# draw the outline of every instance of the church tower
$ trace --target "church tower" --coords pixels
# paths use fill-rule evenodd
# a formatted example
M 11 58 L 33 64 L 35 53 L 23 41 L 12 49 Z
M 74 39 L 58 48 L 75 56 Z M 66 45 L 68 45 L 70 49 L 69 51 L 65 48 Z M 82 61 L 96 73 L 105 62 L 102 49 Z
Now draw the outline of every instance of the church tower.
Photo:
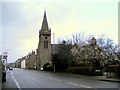
M 37 68 L 39 71 L 42 67 L 43 69 L 44 64 L 47 63 L 51 63 L 51 29 L 49 29 L 49 28 L 46 15 L 46 11 L 44 11 L 43 21 L 42 24 L 41 28 L 39 32 L 39 41 L 37 51 Z

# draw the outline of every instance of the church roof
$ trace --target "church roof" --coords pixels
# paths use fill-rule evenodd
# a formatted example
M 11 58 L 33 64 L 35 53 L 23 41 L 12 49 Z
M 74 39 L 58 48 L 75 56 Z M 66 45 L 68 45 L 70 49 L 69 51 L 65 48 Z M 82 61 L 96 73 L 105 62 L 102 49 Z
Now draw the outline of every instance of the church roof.
M 44 11 L 43 21 L 42 24 L 40 32 L 40 34 L 50 34 L 50 30 L 49 29 L 47 20 L 46 11 Z

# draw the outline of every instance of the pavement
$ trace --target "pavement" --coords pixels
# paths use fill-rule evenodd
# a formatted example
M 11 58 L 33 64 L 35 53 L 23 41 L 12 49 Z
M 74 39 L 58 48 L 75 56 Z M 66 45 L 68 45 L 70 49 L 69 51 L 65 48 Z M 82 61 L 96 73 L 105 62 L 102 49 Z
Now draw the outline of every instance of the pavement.
M 79 75 L 67 73 L 55 73 L 57 74 L 66 75 L 70 77 L 80 78 L 84 78 L 94 80 L 92 79 L 102 81 L 113 82 L 120 83 L 120 79 L 114 78 L 106 78 L 106 76 L 91 76 L 83 75 Z M 9 89 L 12 88 L 18 90 L 19 90 L 17 85 L 16 85 L 15 81 L 10 72 L 11 71 L 7 71 L 7 77 L 6 82 L 4 82 L 2 86 L 3 90 Z M 53 73 L 52 71 L 51 73 Z
M 11 73 L 9 71 L 8 70 L 7 72 L 6 76 L 7 74 L 6 78 L 6 82 L 3 82 L 2 87 L 3 90 L 11 89 L 15 89 L 18 90 L 17 87 L 16 83 L 15 82 L 12 77 Z
M 100 77 L 99 80 L 102 81 L 115 82 L 120 83 L 120 79 L 116 78 L 106 78 L 106 76 L 104 77 Z
M 112 82 L 120 83 L 120 79 L 116 78 L 106 78 L 106 76 L 91 76 L 79 75 L 72 75 L 78 78 L 83 77 L 90 78 L 88 79 L 93 79 L 101 81 L 105 81 Z
M 120 83 L 120 78 L 108 78 L 105 76 L 93 76 L 85 75 L 81 75 L 69 73 L 61 73 L 64 74 L 68 74 L 70 76 L 78 78 L 85 78 L 89 79 L 102 81 L 113 82 Z

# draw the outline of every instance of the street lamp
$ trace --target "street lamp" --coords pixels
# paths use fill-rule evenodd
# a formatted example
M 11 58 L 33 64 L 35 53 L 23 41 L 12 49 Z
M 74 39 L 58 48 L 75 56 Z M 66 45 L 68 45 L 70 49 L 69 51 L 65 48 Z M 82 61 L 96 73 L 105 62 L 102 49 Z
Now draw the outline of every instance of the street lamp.
M 53 46 L 54 51 L 53 49 L 53 56 L 55 53 L 55 34 L 53 32 L 53 42 L 54 48 Z M 54 62 L 54 73 L 56 72 L 56 68 L 55 67 L 56 67 Z

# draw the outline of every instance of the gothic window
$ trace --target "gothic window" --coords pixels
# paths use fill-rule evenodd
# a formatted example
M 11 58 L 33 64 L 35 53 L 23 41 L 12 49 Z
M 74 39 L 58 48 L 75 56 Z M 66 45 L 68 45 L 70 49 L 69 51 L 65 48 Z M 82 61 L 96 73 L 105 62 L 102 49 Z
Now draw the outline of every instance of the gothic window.
M 48 48 L 48 41 L 44 41 L 44 48 Z

